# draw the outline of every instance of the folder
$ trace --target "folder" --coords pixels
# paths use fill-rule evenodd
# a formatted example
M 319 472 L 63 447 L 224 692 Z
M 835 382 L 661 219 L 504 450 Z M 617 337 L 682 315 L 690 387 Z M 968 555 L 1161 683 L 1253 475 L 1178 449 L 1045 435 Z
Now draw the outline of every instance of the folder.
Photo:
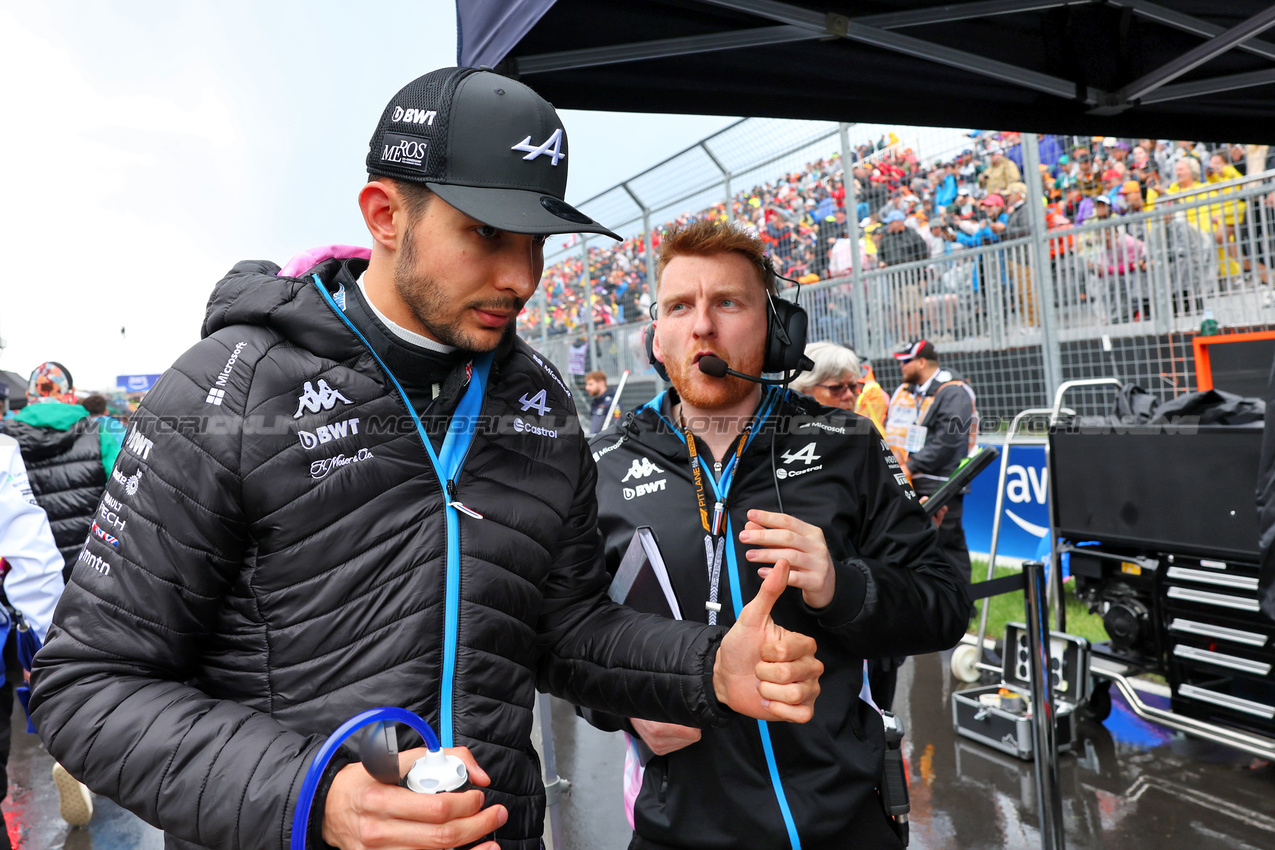
M 609 595 L 612 600 L 644 612 L 657 614 L 674 619 L 683 619 L 654 531 L 649 526 L 637 528 L 610 585 Z

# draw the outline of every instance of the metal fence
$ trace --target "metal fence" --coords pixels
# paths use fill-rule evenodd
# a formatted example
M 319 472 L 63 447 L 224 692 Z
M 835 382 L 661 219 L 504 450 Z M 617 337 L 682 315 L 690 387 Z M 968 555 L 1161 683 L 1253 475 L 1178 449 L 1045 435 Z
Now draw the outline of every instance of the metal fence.
M 1059 382 L 1084 377 L 1115 377 L 1140 384 L 1165 399 L 1196 388 L 1190 341 L 1209 315 L 1222 327 L 1275 327 L 1275 293 L 1270 278 L 1275 242 L 1275 171 L 1157 198 L 1155 209 L 1046 231 L 1043 212 L 1017 237 L 971 249 L 950 241 L 942 253 L 923 260 L 848 274 L 835 262 L 807 269 L 823 279 L 802 288 L 801 302 L 810 315 L 810 339 L 847 343 L 873 361 L 883 387 L 902 379 L 889 353 L 901 341 L 923 337 L 934 341 L 944 365 L 960 371 L 975 387 L 985 430 L 994 430 L 1020 409 L 1047 404 Z M 651 247 L 662 225 L 691 216 L 749 218 L 748 198 L 766 195 L 786 175 L 835 181 L 849 152 L 866 153 L 849 138 L 869 140 L 874 157 L 879 137 L 893 150 L 909 149 L 922 159 L 949 158 L 971 142 L 961 131 L 749 119 L 735 124 L 687 151 L 580 206 L 630 239 L 613 249 L 597 241 L 557 244 L 548 259 L 555 285 L 543 285 L 522 332 L 551 359 L 577 373 L 590 369 L 651 375 L 640 336 L 653 290 Z M 1110 407 L 1110 391 L 1100 390 L 1075 400 L 1083 412 L 1102 413 Z M 1035 171 L 1035 138 L 1024 133 L 1024 174 Z M 1029 202 L 1044 208 L 1039 185 L 1028 184 Z M 859 241 L 852 222 L 844 236 Z

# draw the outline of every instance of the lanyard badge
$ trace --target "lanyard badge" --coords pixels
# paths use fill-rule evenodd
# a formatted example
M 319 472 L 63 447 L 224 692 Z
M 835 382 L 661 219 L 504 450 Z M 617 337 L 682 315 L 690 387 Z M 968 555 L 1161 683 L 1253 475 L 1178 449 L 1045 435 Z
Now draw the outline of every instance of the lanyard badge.
M 723 536 L 728 505 L 727 497 L 735 473 L 738 469 L 741 456 L 747 444 L 753 425 L 751 421 L 739 437 L 732 461 L 728 465 L 717 490 L 721 497 L 715 499 L 710 516 L 703 478 L 705 474 L 693 434 L 683 420 L 682 424 L 685 434 L 701 524 L 705 533 L 704 542 L 709 588 L 709 598 L 705 604 L 708 614 L 708 625 L 715 625 L 721 606 L 718 600 L 721 566 L 726 541 Z

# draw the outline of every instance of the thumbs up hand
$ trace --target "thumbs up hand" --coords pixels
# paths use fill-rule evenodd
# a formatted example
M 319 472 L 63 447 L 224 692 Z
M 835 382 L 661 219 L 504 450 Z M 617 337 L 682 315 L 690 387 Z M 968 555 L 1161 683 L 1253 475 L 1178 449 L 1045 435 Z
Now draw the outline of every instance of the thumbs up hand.
M 741 610 L 739 618 L 722 640 L 714 663 L 713 684 L 717 699 L 739 713 L 765 720 L 778 720 L 802 723 L 809 721 L 813 715 L 813 704 L 820 691 L 818 680 L 824 665 L 815 657 L 816 643 L 814 639 L 785 629 L 774 622 L 771 616 L 773 606 L 788 584 L 790 566 L 786 560 L 780 560 L 766 577 L 757 595 Z

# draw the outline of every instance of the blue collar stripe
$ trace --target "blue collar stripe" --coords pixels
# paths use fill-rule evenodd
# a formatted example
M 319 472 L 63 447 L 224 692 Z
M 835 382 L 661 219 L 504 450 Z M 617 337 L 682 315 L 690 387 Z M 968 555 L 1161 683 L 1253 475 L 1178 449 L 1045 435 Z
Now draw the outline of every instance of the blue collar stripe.
M 801 850 L 801 843 L 779 774 L 767 722 L 757 719 L 758 727 L 767 767 L 778 804 L 788 833 L 791 850 Z M 734 544 L 735 538 L 731 520 L 728 514 L 726 524 L 726 533 L 727 543 L 725 549 L 733 608 L 737 621 L 742 611 L 742 597 L 738 563 Z
M 462 398 L 444 439 L 441 458 L 437 455 L 418 415 L 401 385 L 364 336 L 337 305 L 317 275 L 311 275 L 319 292 L 335 313 L 367 348 L 397 390 L 411 417 L 440 483 L 445 509 L 447 536 L 446 561 L 444 656 L 440 709 L 440 739 L 444 747 L 453 747 L 453 699 L 458 621 L 460 559 L 458 511 L 450 504 L 447 482 L 456 480 L 473 439 L 486 388 L 493 357 L 492 352 L 475 357 L 469 387 Z

